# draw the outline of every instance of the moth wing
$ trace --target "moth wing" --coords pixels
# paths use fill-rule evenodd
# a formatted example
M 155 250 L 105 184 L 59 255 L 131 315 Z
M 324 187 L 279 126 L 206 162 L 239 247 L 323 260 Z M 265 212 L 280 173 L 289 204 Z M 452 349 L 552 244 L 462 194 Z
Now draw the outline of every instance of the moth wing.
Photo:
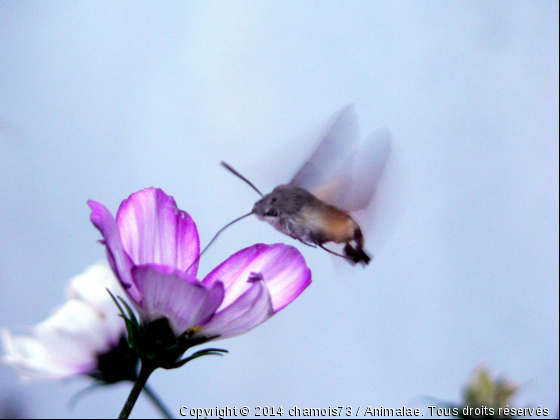
M 390 133 L 387 129 L 380 129 L 373 133 L 370 137 L 366 138 L 358 152 L 352 169 L 351 178 L 351 184 L 348 192 L 344 195 L 343 199 L 339 204 L 341 208 L 350 211 L 356 211 L 364 209 L 368 207 L 372 201 L 378 189 L 391 155 L 392 149 L 392 137 Z
M 354 173 L 354 187 L 347 197 L 346 204 L 352 212 L 352 217 L 359 224 L 366 239 L 366 248 L 372 256 L 377 255 L 390 240 L 397 228 L 398 223 L 406 208 L 408 185 L 408 174 L 404 157 L 398 145 L 394 143 L 388 130 L 384 129 L 376 132 L 368 138 L 364 146 L 364 154 L 359 156 Z
M 353 165 L 358 134 L 357 120 L 354 105 L 348 105 L 336 114 L 332 119 L 315 150 L 291 180 L 290 184 L 303 188 L 313 193 L 322 190 L 324 195 L 339 196 L 337 200 L 342 200 L 342 196 L 349 190 L 345 189 L 351 181 L 350 172 Z
M 352 176 L 349 174 L 344 174 L 310 190 L 311 193 L 321 200 L 336 207 L 346 210 L 343 206 L 346 202 L 346 197 L 348 194 L 352 185 Z
M 352 212 L 364 209 L 370 205 L 377 190 L 391 154 L 391 145 L 392 141 L 390 132 L 382 128 L 366 139 L 354 153 L 354 157 L 351 161 L 351 167 L 344 168 L 345 173 L 321 185 L 314 186 L 310 191 L 322 200 L 341 209 Z

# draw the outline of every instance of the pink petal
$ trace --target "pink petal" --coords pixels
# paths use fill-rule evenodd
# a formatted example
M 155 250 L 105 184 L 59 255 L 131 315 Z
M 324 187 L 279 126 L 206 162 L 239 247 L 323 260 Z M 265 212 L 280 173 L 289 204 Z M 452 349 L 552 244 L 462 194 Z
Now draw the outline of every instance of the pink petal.
M 136 266 L 131 270 L 134 280 L 143 297 L 137 308 L 143 321 L 149 322 L 166 317 L 177 337 L 190 328 L 207 322 L 222 302 L 224 295 L 224 290 L 222 282 L 216 282 L 207 287 L 198 281 L 195 277 L 167 266 L 155 265 Z
M 117 222 L 123 246 L 135 265 L 150 264 L 157 264 L 170 266 L 185 271 L 192 265 L 189 271 L 190 275 L 197 275 L 198 261 L 192 264 L 198 256 L 200 250 L 198 232 L 195 224 L 190 215 L 178 208 L 173 198 L 164 193 L 161 189 L 149 188 L 133 194 L 126 200 L 122 202 L 117 214 Z
M 106 246 L 108 259 L 112 269 L 131 298 L 138 301 L 140 295 L 132 279 L 130 272 L 132 265 L 129 257 L 124 250 L 122 244 L 116 222 L 113 216 L 105 206 L 92 200 L 88 200 L 88 204 L 92 211 L 90 218 L 95 227 L 98 229 L 104 238 L 103 242 Z
M 242 250 L 233 255 L 215 269 L 204 279 L 203 283 L 209 285 L 218 280 L 224 283 L 226 294 L 219 311 L 223 309 L 232 303 L 249 289 L 252 283 L 247 281 L 255 273 L 263 279 L 268 289 L 271 299 L 274 312 L 278 312 L 290 303 L 306 289 L 311 282 L 311 272 L 307 266 L 303 257 L 296 248 L 282 244 L 269 245 L 258 244 Z
M 231 304 L 219 312 L 206 324 L 202 326 L 199 334 L 209 337 L 218 336 L 220 339 L 239 335 L 252 329 L 264 322 L 274 314 L 270 297 L 267 287 L 262 280 L 251 283 L 247 291 Z

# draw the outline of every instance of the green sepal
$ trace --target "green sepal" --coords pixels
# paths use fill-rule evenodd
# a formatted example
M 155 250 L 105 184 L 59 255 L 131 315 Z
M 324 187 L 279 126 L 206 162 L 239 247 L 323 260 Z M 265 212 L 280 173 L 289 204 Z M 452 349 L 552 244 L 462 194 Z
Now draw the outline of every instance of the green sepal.
M 116 298 L 108 288 L 106 288 L 106 290 L 117 307 L 121 315 L 124 319 L 127 319 L 125 315 L 124 311 Z
M 168 341 L 167 346 L 156 350 L 147 343 L 150 343 L 150 327 L 152 327 L 158 322 L 164 321 L 169 329 L 168 319 L 162 318 L 145 325 L 141 323 L 128 303 L 120 297 L 113 295 L 111 291 L 107 290 L 118 309 L 125 323 L 127 331 L 127 341 L 128 345 L 140 358 L 142 362 L 166 369 L 173 369 L 181 367 L 187 363 L 203 356 L 223 356 L 228 350 L 216 348 L 209 348 L 195 352 L 190 356 L 175 362 L 180 355 L 193 346 L 198 345 L 217 337 L 202 337 L 190 340 L 185 340 L 180 337 L 175 337 L 173 345 Z
M 106 289 L 109 294 L 117 307 L 124 321 L 126 326 L 128 339 L 127 340 L 130 348 L 138 351 L 137 344 L 138 344 L 139 334 L 140 327 L 137 319 L 130 307 L 123 299 L 119 297 L 115 297 L 109 289 Z M 121 306 L 121 302 L 124 307 L 125 309 Z M 126 315 L 127 312 L 129 316 Z
M 128 335 L 129 339 L 128 338 L 129 346 L 133 349 L 137 350 L 139 346 L 140 332 L 141 327 L 134 313 L 130 307 L 125 300 L 119 297 L 118 298 L 126 310 L 128 314 L 128 318 L 124 318 L 126 319 Z
M 110 385 L 99 381 L 75 393 L 70 399 L 68 403 L 68 408 L 72 409 L 72 410 L 76 408 L 76 406 L 80 400 L 89 394 L 93 391 L 99 388 Z
M 138 329 L 140 327 L 139 324 L 139 323 L 134 313 L 126 301 L 120 297 L 118 297 L 118 298 L 125 308 L 129 316 L 129 320 L 132 322 L 134 327 Z
M 175 363 L 169 367 L 166 367 L 166 369 L 173 369 L 178 368 L 183 366 L 187 363 L 201 357 L 210 355 L 221 356 L 229 352 L 228 350 L 216 348 L 210 348 L 201 350 L 194 353 L 190 356 Z

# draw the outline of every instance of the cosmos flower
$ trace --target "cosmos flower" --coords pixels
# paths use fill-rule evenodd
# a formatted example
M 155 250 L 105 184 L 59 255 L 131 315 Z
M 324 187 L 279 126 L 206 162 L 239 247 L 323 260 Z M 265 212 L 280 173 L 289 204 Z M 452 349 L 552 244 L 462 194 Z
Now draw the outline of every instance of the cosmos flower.
M 311 274 L 302 255 L 293 247 L 282 244 L 268 245 L 258 244 L 237 252 L 216 268 L 200 282 L 196 276 L 198 268 L 199 240 L 196 225 L 189 215 L 178 208 L 173 198 L 159 189 L 149 188 L 133 194 L 122 202 L 115 219 L 105 206 L 94 201 L 87 202 L 92 209 L 91 221 L 102 234 L 110 265 L 126 291 L 143 324 L 157 331 L 159 346 L 163 343 L 172 344 L 174 339 L 180 338 L 182 351 L 196 344 L 215 339 L 235 336 L 251 330 L 288 305 L 307 288 L 311 281 Z M 167 328 L 174 337 L 164 337 L 161 331 Z
M 57 379 L 80 375 L 90 376 L 104 383 L 113 383 L 122 380 L 135 380 L 138 357 L 127 346 L 125 325 L 109 295 L 106 288 L 116 291 L 121 288 L 111 270 L 106 263 L 100 263 L 90 267 L 82 274 L 71 280 L 68 290 L 68 300 L 51 317 L 34 327 L 32 336 L 15 336 L 7 329 L 2 330 L 2 339 L 5 352 L 3 359 L 5 363 L 12 366 L 26 379 Z

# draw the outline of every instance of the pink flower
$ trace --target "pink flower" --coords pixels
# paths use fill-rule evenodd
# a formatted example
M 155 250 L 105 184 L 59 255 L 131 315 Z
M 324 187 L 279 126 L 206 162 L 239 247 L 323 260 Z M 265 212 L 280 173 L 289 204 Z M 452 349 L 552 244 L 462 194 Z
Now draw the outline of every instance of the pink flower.
M 201 281 L 196 278 L 198 268 L 199 240 L 196 225 L 189 215 L 178 208 L 173 198 L 159 189 L 149 188 L 133 194 L 121 204 L 115 219 L 105 206 L 94 201 L 87 202 L 92 209 L 91 220 L 103 236 L 110 265 L 126 291 L 144 324 L 149 324 L 165 318 L 175 336 L 200 341 L 236 336 L 254 328 L 288 305 L 311 284 L 311 273 L 303 257 L 296 248 L 282 244 L 268 245 L 258 244 L 237 252 L 216 268 Z

